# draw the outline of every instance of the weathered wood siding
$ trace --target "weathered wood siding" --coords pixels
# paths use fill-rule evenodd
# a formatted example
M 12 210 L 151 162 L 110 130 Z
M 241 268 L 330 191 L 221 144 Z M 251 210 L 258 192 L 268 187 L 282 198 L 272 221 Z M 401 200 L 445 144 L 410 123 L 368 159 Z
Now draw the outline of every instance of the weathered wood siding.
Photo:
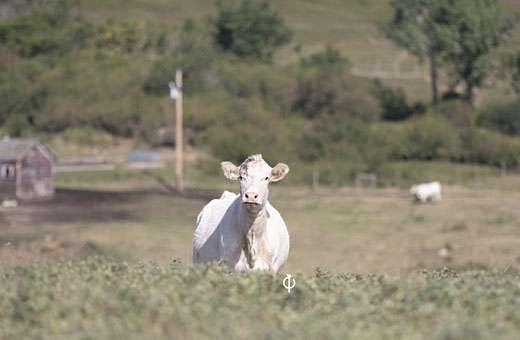
M 38 147 L 34 146 L 25 155 L 20 162 L 18 167 L 20 171 L 18 181 L 17 196 L 22 199 L 26 199 L 50 197 L 54 194 L 52 163 L 49 159 L 42 154 Z
M 4 161 L 0 161 L 0 201 L 7 199 L 12 199 L 16 198 L 16 166 L 15 162 Z M 5 173 L 5 167 L 9 167 L 9 174 Z

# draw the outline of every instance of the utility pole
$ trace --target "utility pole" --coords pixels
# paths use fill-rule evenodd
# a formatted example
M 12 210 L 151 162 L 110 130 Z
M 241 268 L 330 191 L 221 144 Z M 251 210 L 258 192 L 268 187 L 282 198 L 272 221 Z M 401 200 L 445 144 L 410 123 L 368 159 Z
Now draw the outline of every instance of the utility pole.
M 175 82 L 169 82 L 170 91 L 170 95 L 171 99 L 175 100 L 176 113 L 175 116 L 175 127 L 176 167 L 176 190 L 179 194 L 184 192 L 183 167 L 183 107 L 182 78 L 182 70 L 178 69 L 176 72 Z

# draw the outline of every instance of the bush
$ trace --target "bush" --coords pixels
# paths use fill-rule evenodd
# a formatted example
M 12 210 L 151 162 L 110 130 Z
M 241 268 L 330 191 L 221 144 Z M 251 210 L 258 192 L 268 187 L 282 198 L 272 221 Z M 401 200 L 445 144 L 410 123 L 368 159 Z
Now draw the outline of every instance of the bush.
M 460 160 L 467 162 L 481 163 L 499 166 L 506 166 L 510 167 L 517 166 L 520 161 L 520 139 L 508 137 L 495 132 L 474 128 L 467 128 L 460 132 L 462 149 Z
M 347 74 L 350 67 L 350 61 L 341 55 L 339 51 L 329 45 L 326 49 L 301 59 L 297 72 L 297 85 L 292 110 L 300 114 L 307 119 L 315 119 L 325 114 L 339 114 L 345 118 L 354 119 L 366 122 L 371 122 L 380 119 L 380 110 L 372 95 L 372 84 L 367 80 Z
M 292 37 L 292 31 L 286 26 L 267 0 L 226 0 L 218 3 L 218 12 L 215 25 L 216 32 L 215 37 L 216 43 L 224 50 L 229 51 L 238 56 L 243 57 L 250 57 L 265 61 L 270 61 L 275 50 L 279 47 L 289 43 Z
M 374 83 L 374 94 L 378 101 L 382 111 L 382 119 L 390 121 L 397 121 L 407 119 L 415 113 L 424 113 L 426 109 L 425 105 L 419 102 L 412 106 L 408 104 L 405 93 L 402 89 L 396 89 L 386 86 L 381 81 L 377 80 Z
M 109 21 L 105 24 L 98 28 L 96 41 L 96 45 L 98 48 L 116 51 L 119 53 L 131 53 L 138 49 L 140 43 L 143 44 L 144 40 L 139 31 L 136 22 L 117 22 Z
M 228 125 L 226 124 L 219 124 L 209 129 L 205 132 L 203 137 L 205 144 L 209 146 L 213 154 L 219 159 L 231 161 L 240 164 L 248 155 L 260 153 L 265 157 L 263 159 L 275 161 L 282 159 L 289 161 L 294 153 L 293 148 L 295 144 L 295 136 L 297 133 L 300 122 L 291 120 L 279 121 L 276 122 L 269 120 L 262 122 L 254 122 L 251 120 Z
M 297 76 L 298 82 L 297 92 L 295 101 L 293 105 L 293 110 L 300 112 L 308 119 L 316 118 L 322 113 L 332 113 L 336 111 L 339 99 L 346 86 L 344 76 L 350 65 L 349 61 L 341 55 L 339 51 L 329 46 L 324 51 L 316 53 L 306 58 L 301 59 Z
M 92 35 L 92 26 L 79 17 L 72 15 L 70 2 L 66 0 L 52 0 L 43 3 L 41 6 L 37 6 L 23 14 L 0 23 L 0 44 L 6 46 L 11 50 L 23 57 L 34 57 L 49 54 L 64 54 L 83 46 L 88 38 Z
M 174 79 L 176 70 L 183 69 L 183 88 L 187 94 L 193 94 L 204 91 L 206 88 L 214 86 L 209 80 L 213 76 L 211 71 L 214 62 L 217 58 L 216 53 L 207 28 L 188 19 L 183 25 L 177 37 L 175 48 L 172 55 L 165 56 L 154 62 L 147 77 L 143 83 L 143 89 L 146 94 L 165 95 L 168 93 L 168 83 Z
M 388 151 L 386 147 L 381 146 L 379 136 L 372 134 L 370 129 L 362 122 L 358 120 L 345 118 L 341 115 L 327 115 L 321 117 L 306 129 L 303 133 L 297 149 L 299 158 L 308 162 L 315 162 L 321 160 L 341 160 L 360 164 L 365 171 L 375 171 L 383 163 L 388 159 Z
M 452 158 L 458 154 L 460 148 L 457 130 L 447 121 L 439 117 L 435 117 L 431 115 L 427 115 L 416 119 L 409 124 L 405 135 L 406 141 L 405 153 L 404 158 L 409 159 L 427 160 L 440 159 L 448 159 Z
M 44 106 L 48 95 L 47 89 L 44 83 L 36 81 L 44 72 L 40 63 L 32 60 L 27 60 L 18 63 L 10 70 L 6 72 L 0 72 L 0 101 L 3 105 L 0 105 L 0 124 L 8 121 L 20 127 L 26 123 L 30 125 L 32 121 L 34 111 L 40 111 Z M 20 116 L 23 116 L 24 123 L 21 126 L 21 120 Z M 18 117 L 10 117 L 14 115 Z
M 61 133 L 61 136 L 65 142 L 66 142 L 78 145 L 91 146 L 108 146 L 112 140 L 112 136 L 105 132 L 94 129 L 90 127 L 86 127 L 84 128 L 71 128 L 67 129 Z
M 475 111 L 473 107 L 465 101 L 457 99 L 452 99 L 443 101 L 434 107 L 433 110 L 434 113 L 442 116 L 452 123 L 454 126 L 461 127 L 469 127 L 475 125 Z
M 478 124 L 481 126 L 497 130 L 512 135 L 520 135 L 520 98 L 506 103 L 496 103 L 490 105 L 481 111 L 478 120 Z

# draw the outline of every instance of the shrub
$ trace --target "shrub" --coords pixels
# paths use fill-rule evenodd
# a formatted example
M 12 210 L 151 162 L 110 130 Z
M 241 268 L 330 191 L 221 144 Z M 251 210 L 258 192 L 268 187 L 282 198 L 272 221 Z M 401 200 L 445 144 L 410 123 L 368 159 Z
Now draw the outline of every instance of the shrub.
M 99 146 L 106 146 L 110 144 L 112 140 L 112 136 L 105 132 L 94 129 L 90 127 L 83 128 L 70 128 L 65 130 L 61 135 L 64 141 L 78 145 Z
M 215 156 L 219 159 L 223 159 L 238 163 L 240 163 L 248 156 L 252 154 L 261 153 L 267 161 L 274 160 L 287 159 L 288 155 L 294 154 L 291 149 L 294 144 L 292 140 L 295 129 L 290 127 L 291 122 L 283 122 L 260 124 L 254 124 L 250 122 L 244 122 L 239 124 L 235 124 L 230 126 L 220 125 L 210 128 L 205 134 L 205 141 Z
M 444 117 L 454 125 L 458 127 L 467 127 L 475 125 L 475 111 L 472 106 L 465 101 L 458 99 L 444 100 L 433 108 L 433 112 Z
M 390 121 L 397 121 L 407 119 L 415 113 L 424 113 L 426 108 L 424 104 L 419 102 L 412 106 L 408 104 L 405 93 L 402 89 L 396 89 L 384 85 L 381 81 L 377 80 L 374 83 L 374 94 L 378 101 L 382 111 L 382 119 Z
M 370 122 L 380 119 L 380 109 L 371 94 L 373 84 L 365 79 L 348 74 L 350 67 L 350 61 L 341 55 L 339 51 L 329 45 L 326 49 L 301 59 L 297 72 L 297 85 L 291 110 L 300 114 L 307 119 L 315 119 L 324 114 L 340 114 L 346 118 L 352 118 L 366 122 Z
M 165 95 L 168 93 L 168 83 L 174 79 L 176 70 L 183 69 L 183 86 L 187 94 L 192 94 L 205 90 L 208 85 L 216 85 L 214 84 L 209 84 L 208 78 L 211 78 L 211 72 L 214 60 L 216 59 L 216 53 L 207 28 L 188 19 L 183 25 L 177 37 L 175 47 L 172 55 L 165 56 L 154 62 L 147 77 L 143 83 L 143 89 L 146 94 Z
M 21 121 L 19 115 L 23 115 L 25 123 L 30 123 L 33 112 L 40 110 L 44 107 L 48 93 L 45 84 L 37 81 L 43 72 L 41 65 L 38 61 L 28 60 L 16 64 L 12 69 L 6 72 L 0 72 L 0 101 L 3 105 L 0 105 L 0 124 L 10 119 L 12 124 L 17 121 L 15 125 L 20 126 Z M 11 118 L 12 115 L 17 115 L 17 118 Z
M 292 102 L 295 95 L 296 83 L 289 70 L 279 67 L 277 68 L 271 65 L 256 65 L 252 68 L 250 63 L 240 62 L 229 60 L 221 60 L 217 71 L 219 86 L 214 89 L 211 93 L 215 93 L 220 90 L 224 91 L 220 96 L 225 96 L 226 100 L 240 98 L 255 101 L 261 101 L 264 106 L 270 111 L 286 114 L 290 111 Z
M 449 159 L 457 155 L 460 149 L 457 131 L 449 122 L 442 118 L 429 115 L 425 115 L 409 123 L 405 136 L 406 140 L 406 149 L 405 158 L 410 159 L 428 160 L 439 159 Z
M 265 61 L 270 61 L 275 50 L 279 47 L 289 43 L 292 37 L 292 33 L 279 16 L 271 6 L 269 1 L 263 0 L 226 0 L 218 3 L 218 12 L 215 25 L 216 32 L 215 37 L 216 43 L 224 50 L 229 51 L 238 56 L 243 57 L 250 57 Z
M 478 124 L 481 126 L 490 128 L 509 134 L 516 135 L 520 134 L 520 98 L 506 103 L 496 103 L 490 105 L 481 111 L 478 120 Z
M 41 6 L 37 6 L 23 14 L 0 23 L 0 44 L 5 45 L 11 50 L 23 57 L 34 57 L 49 54 L 64 54 L 84 45 L 86 41 L 92 34 L 92 26 L 84 21 L 81 17 L 73 16 L 70 2 L 65 0 L 52 0 L 44 2 Z
M 378 122 L 370 126 L 371 131 L 371 135 L 376 136 L 379 143 L 379 148 L 385 148 L 390 159 L 399 160 L 407 157 L 409 146 L 408 134 L 409 128 L 408 123 L 386 122 Z
M 114 51 L 121 53 L 130 53 L 138 49 L 140 43 L 142 44 L 144 40 L 139 31 L 136 22 L 117 22 L 110 21 L 98 28 L 96 43 L 96 47 Z
M 319 118 L 303 132 L 300 143 L 298 141 L 298 154 L 300 159 L 309 162 L 315 162 L 321 160 L 340 160 L 360 163 L 366 171 L 375 171 L 388 157 L 388 151 L 385 147 L 381 147 L 379 136 L 372 134 L 370 129 L 361 121 L 354 119 L 348 119 L 341 115 L 327 115 Z
M 495 132 L 474 128 L 469 128 L 461 131 L 461 160 L 467 162 L 473 162 L 501 166 L 505 165 L 509 167 L 516 166 L 520 161 L 520 139 L 508 137 Z
M 304 117 L 310 119 L 318 117 L 322 112 L 329 113 L 335 112 L 340 97 L 345 88 L 344 74 L 349 69 L 350 65 L 349 60 L 342 56 L 338 50 L 328 46 L 325 50 L 314 54 L 306 58 L 301 58 L 297 76 L 298 84 L 295 101 L 292 109 L 302 113 Z

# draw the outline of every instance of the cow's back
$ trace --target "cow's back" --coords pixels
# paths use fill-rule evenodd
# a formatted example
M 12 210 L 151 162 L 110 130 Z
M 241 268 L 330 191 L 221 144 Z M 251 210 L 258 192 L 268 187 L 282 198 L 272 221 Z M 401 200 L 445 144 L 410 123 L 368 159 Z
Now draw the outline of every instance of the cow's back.
M 227 191 L 225 191 L 219 199 L 215 199 L 211 201 L 202 209 L 197 218 L 196 227 L 193 240 L 193 262 L 195 263 L 206 262 L 219 259 L 219 235 L 217 228 L 221 223 L 224 216 L 237 197 L 237 195 Z

